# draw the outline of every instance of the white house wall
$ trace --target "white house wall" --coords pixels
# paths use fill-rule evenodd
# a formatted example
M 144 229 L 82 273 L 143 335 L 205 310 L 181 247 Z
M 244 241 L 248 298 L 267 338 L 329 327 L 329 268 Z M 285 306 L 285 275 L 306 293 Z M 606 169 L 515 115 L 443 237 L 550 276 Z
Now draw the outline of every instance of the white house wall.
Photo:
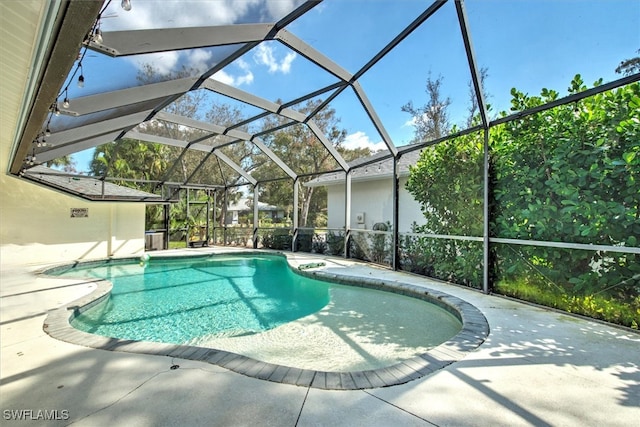
M 6 174 L 12 146 L 26 112 L 23 106 L 29 93 L 30 74 L 35 73 L 38 44 L 36 40 L 50 3 L 45 1 L 6 2 L 0 2 L 0 20 L 7 36 L 3 43 L 3 54 L 0 60 L 2 72 L 0 107 L 0 197 L 0 264 L 4 267 L 10 264 L 44 263 L 107 257 L 111 255 L 127 255 L 140 254 L 144 249 L 144 204 L 120 203 L 96 203 L 88 202 L 46 189 Z M 88 208 L 88 218 L 71 218 L 70 208 Z
M 53 263 L 58 262 L 103 258 L 110 256 L 142 255 L 144 248 L 145 205 L 141 203 L 110 203 L 88 202 L 55 192 L 17 179 L 3 174 L 0 178 L 0 195 L 2 202 L 0 220 L 0 262 L 3 266 L 13 264 Z M 71 208 L 88 208 L 88 218 L 71 218 Z
M 405 189 L 405 185 L 409 177 L 401 177 L 399 181 L 400 188 L 399 195 L 399 223 L 398 228 L 400 232 L 411 232 L 413 223 L 419 224 L 424 224 L 425 220 L 421 210 L 420 205 L 409 192 Z
M 352 191 L 350 227 L 354 229 L 372 229 L 375 223 L 393 223 L 393 215 L 392 182 L 391 178 L 383 178 L 383 179 L 352 182 Z M 419 224 L 424 222 L 420 206 L 404 188 L 407 179 L 404 177 L 400 178 L 399 232 L 411 232 L 411 225 L 414 221 Z M 328 202 L 328 228 L 344 228 L 345 204 L 345 190 L 344 183 L 327 186 Z M 364 213 L 364 224 L 359 224 L 355 216 L 360 213 Z

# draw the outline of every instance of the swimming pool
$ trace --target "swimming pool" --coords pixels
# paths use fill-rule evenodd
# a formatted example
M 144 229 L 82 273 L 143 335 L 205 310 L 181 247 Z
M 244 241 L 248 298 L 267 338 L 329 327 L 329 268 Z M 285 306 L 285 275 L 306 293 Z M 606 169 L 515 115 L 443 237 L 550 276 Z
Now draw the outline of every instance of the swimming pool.
M 318 372 L 373 372 L 416 361 L 420 364 L 431 349 L 456 340 L 468 342 L 470 337 L 463 324 L 460 309 L 442 299 L 448 295 L 413 289 L 405 283 L 391 292 L 344 285 L 306 276 L 322 274 L 293 272 L 283 255 L 253 253 L 248 255 L 220 255 L 173 258 L 152 258 L 148 264 L 132 259 L 63 267 L 47 272 L 63 277 L 83 276 L 110 280 L 114 284 L 111 290 L 75 306 L 69 322 L 81 331 L 115 338 L 107 342 L 112 347 L 152 341 L 177 344 L 182 349 L 181 356 L 196 355 L 201 360 L 214 351 L 206 353 L 207 348 L 271 365 Z M 375 285 L 362 279 L 357 284 L 372 287 L 384 287 L 378 280 Z M 385 381 L 385 385 L 406 381 L 396 378 Z M 485 338 L 482 333 L 472 339 L 479 344 Z M 367 388 L 357 385 L 338 388 Z M 398 293 L 414 296 L 409 298 Z

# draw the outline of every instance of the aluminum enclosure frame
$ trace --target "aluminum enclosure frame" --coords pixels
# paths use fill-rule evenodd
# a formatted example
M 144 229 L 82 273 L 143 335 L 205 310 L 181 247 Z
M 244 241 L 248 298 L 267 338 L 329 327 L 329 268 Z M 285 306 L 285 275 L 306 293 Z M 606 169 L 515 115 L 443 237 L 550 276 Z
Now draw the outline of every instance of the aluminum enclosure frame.
M 226 135 L 237 140 L 223 145 L 245 142 L 253 144 L 283 171 L 294 184 L 294 200 L 299 199 L 298 188 L 302 175 L 297 173 L 264 143 L 263 135 L 294 124 L 305 125 L 331 155 L 345 174 L 345 255 L 347 251 L 350 231 L 352 171 L 385 158 L 392 158 L 394 167 L 393 204 L 393 268 L 398 269 L 398 163 L 402 155 L 473 132 L 482 131 L 484 139 L 483 199 L 484 203 L 483 236 L 432 236 L 438 238 L 471 239 L 483 242 L 483 292 L 489 292 L 490 247 L 492 243 L 530 244 L 568 248 L 640 253 L 640 248 L 632 248 L 491 238 L 489 231 L 489 132 L 492 127 L 639 81 L 640 74 L 634 74 L 540 106 L 493 120 L 489 118 L 467 16 L 463 0 L 453 0 L 482 124 L 436 140 L 422 142 L 405 147 L 397 147 L 358 80 L 446 4 L 448 0 L 436 0 L 356 72 L 352 74 L 293 34 L 286 27 L 319 4 L 321 0 L 306 1 L 279 21 L 274 23 L 231 25 L 183 29 L 104 32 L 102 43 L 97 43 L 90 36 L 95 28 L 102 6 L 100 2 L 64 1 L 57 18 L 57 36 L 48 50 L 48 61 L 35 97 L 28 106 L 29 114 L 16 142 L 8 173 L 18 176 L 30 170 L 29 153 L 37 154 L 38 162 L 45 162 L 106 143 L 128 138 L 168 145 L 182 149 L 179 159 L 191 150 L 207 153 L 190 177 L 213 155 L 226 164 L 254 188 L 254 195 L 262 182 L 221 151 L 222 145 L 207 145 L 201 141 L 216 135 Z M 206 47 L 239 46 L 214 66 L 197 76 L 72 99 L 68 108 L 59 99 L 59 91 L 77 56 L 77 45 L 83 45 L 96 52 L 114 57 Z M 279 104 L 208 78 L 261 43 L 267 41 L 277 41 L 303 57 L 339 81 L 312 91 L 296 99 Z M 385 156 L 356 164 L 346 162 L 315 122 L 314 117 L 335 98 L 350 87 L 368 117 L 389 151 Z M 226 127 L 215 123 L 208 123 L 162 111 L 165 107 L 183 95 L 197 90 L 208 90 L 260 109 L 262 113 Z M 133 108 L 144 105 L 140 110 L 52 133 L 48 140 L 52 147 L 34 147 L 53 108 L 68 116 L 81 117 L 108 110 Z M 183 141 L 154 135 L 136 130 L 136 126 L 155 119 L 210 132 L 208 136 L 192 141 Z M 276 114 L 288 122 L 277 128 L 253 134 L 238 129 L 270 114 Z M 327 99 L 311 113 L 304 114 L 292 108 L 294 104 L 328 93 Z M 201 187 L 215 189 L 225 188 L 225 196 L 230 185 L 226 182 Z M 297 210 L 294 221 L 294 245 L 298 230 Z M 167 172 L 157 186 L 165 185 L 171 173 Z M 186 189 L 196 185 L 188 180 L 179 184 Z M 112 177 L 99 177 L 104 183 Z M 258 234 L 254 221 L 254 235 Z

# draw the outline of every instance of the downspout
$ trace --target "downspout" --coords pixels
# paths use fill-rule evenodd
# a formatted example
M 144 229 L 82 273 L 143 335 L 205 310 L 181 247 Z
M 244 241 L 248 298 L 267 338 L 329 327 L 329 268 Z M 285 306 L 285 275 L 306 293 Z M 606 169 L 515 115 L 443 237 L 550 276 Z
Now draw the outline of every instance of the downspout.
M 483 146 L 484 164 L 483 182 L 484 186 L 483 191 L 484 195 L 483 208 L 483 286 L 483 291 L 486 295 L 489 293 L 490 283 L 490 277 L 489 273 L 490 269 L 490 249 L 489 245 L 490 221 L 489 196 L 490 187 L 489 184 L 489 128 L 484 128 L 484 142 Z
M 256 249 L 258 248 L 259 228 L 259 183 L 254 184 L 253 207 L 253 248 Z
M 400 153 L 398 156 L 393 158 L 393 179 L 392 181 L 393 185 L 392 194 L 393 202 L 392 247 L 392 269 L 396 272 L 399 268 L 398 264 L 399 252 L 399 180 L 398 165 L 400 158 Z
M 350 235 L 351 231 L 350 227 L 351 209 L 351 186 L 352 180 L 351 171 L 346 171 L 345 182 L 345 227 L 344 250 L 343 254 L 344 258 L 348 258 L 348 251 Z
M 297 241 L 299 230 L 299 214 L 298 210 L 299 202 L 299 187 L 298 178 L 296 177 L 293 181 L 293 233 L 292 246 L 291 248 L 292 252 L 297 252 Z

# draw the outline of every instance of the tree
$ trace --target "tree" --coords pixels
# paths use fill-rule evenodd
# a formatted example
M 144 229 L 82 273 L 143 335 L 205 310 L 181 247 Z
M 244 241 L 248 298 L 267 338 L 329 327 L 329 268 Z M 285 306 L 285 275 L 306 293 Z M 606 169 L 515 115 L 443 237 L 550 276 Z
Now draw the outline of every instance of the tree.
M 265 142 L 277 156 L 281 159 L 295 172 L 302 175 L 307 175 L 335 169 L 339 166 L 330 153 L 306 125 L 296 124 L 265 135 Z M 300 220 L 300 226 L 315 225 L 315 220 L 321 216 L 322 209 L 326 207 L 326 189 L 302 186 L 299 195 L 301 207 Z M 313 119 L 330 143 L 339 150 L 343 149 L 341 145 L 346 135 L 346 130 L 339 128 L 340 119 L 336 117 L 335 110 L 326 108 L 315 115 Z M 292 184 L 290 180 L 271 182 L 268 186 L 261 186 L 260 200 L 272 204 L 284 207 L 290 205 L 292 210 L 298 207 L 292 207 Z M 256 169 L 255 176 L 260 180 L 264 180 L 278 176 L 283 176 L 283 172 L 271 161 Z M 316 109 L 323 101 L 320 100 L 310 100 L 301 108 L 301 112 L 308 114 Z M 271 129 L 283 124 L 282 118 L 278 116 L 273 118 L 265 123 L 265 129 Z M 322 193 L 323 197 L 317 197 L 318 193 Z
M 634 84 L 596 95 L 569 105 L 564 105 L 508 123 L 492 132 L 492 187 L 494 191 L 492 232 L 496 237 L 592 244 L 638 246 L 640 231 L 640 84 Z M 506 275 L 517 275 L 534 265 L 545 282 L 551 282 L 574 293 L 588 294 L 605 289 L 609 292 L 637 294 L 640 267 L 637 263 L 637 256 L 542 247 L 520 247 L 502 262 Z M 557 91 L 543 89 L 540 96 L 528 96 L 513 88 L 512 110 L 522 111 L 558 99 Z M 580 76 L 576 75 L 569 88 L 571 94 L 587 90 Z
M 483 236 L 483 133 L 473 133 L 443 142 L 423 149 L 416 164 L 410 167 L 410 175 L 405 187 L 420 204 L 424 218 L 424 224 L 415 224 L 413 232 L 461 236 Z M 457 240 L 408 237 L 405 242 L 405 263 L 413 265 L 405 267 L 439 278 L 478 287 L 482 287 L 482 247 L 475 242 Z M 412 115 L 416 126 L 414 141 L 436 140 L 458 130 L 456 126 L 451 127 L 448 120 L 449 97 L 442 99 L 441 91 L 442 77 L 433 80 L 429 74 L 426 85 L 427 103 L 417 110 L 410 102 L 401 108 Z M 469 117 L 466 124 L 470 126 L 479 121 L 478 104 L 473 86 L 469 82 Z M 484 80 L 487 75 L 487 70 L 483 69 L 480 76 Z M 409 247 L 414 254 L 406 253 Z
M 634 84 L 599 94 L 571 104 L 560 106 L 492 128 L 490 141 L 491 235 L 500 238 L 638 247 L 640 231 L 640 84 Z M 406 187 L 421 204 L 426 224 L 417 227 L 416 232 L 481 236 L 482 218 L 482 134 L 476 133 L 453 139 L 425 149 L 410 176 Z M 640 259 L 637 255 L 520 245 L 497 245 L 496 273 L 503 279 L 538 282 L 571 295 L 590 295 L 598 293 L 628 301 L 637 298 L 640 284 Z M 441 277 L 449 272 L 454 279 L 473 282 L 473 262 L 459 261 L 461 250 L 457 243 L 451 243 L 430 259 L 431 269 Z M 513 88 L 512 93 L 512 111 L 524 111 L 556 100 L 559 95 L 555 90 L 543 89 L 540 96 L 529 96 Z M 439 242 L 423 240 L 422 244 L 408 242 L 429 257 Z M 588 89 L 578 74 L 570 84 L 569 93 L 578 93 Z
M 478 99 L 476 95 L 472 80 L 468 81 L 468 91 L 469 99 L 470 103 L 468 109 L 468 114 L 466 123 L 466 127 L 469 128 L 478 123 L 480 118 L 479 113 L 480 113 L 479 108 Z M 483 97 L 486 103 L 488 97 L 484 84 L 488 76 L 488 68 L 484 67 L 480 69 L 480 81 L 483 93 Z
M 618 66 L 615 70 L 616 73 L 621 74 L 625 76 L 629 76 L 636 73 L 640 73 L 640 55 L 635 57 L 631 58 L 621 61 Z M 638 49 L 636 53 L 640 54 L 640 49 Z
M 46 166 L 59 169 L 61 168 L 64 172 L 73 173 L 77 172 L 76 167 L 76 163 L 71 156 L 65 156 L 46 162 Z
M 219 185 L 232 186 L 238 183 L 242 177 L 226 165 L 219 161 L 215 155 L 208 156 L 205 152 L 193 150 L 187 150 L 180 158 L 178 166 L 168 180 L 176 182 L 186 182 L 191 176 L 191 183 L 210 185 Z M 225 104 L 211 103 L 207 98 L 204 88 L 186 93 L 165 108 L 166 112 L 227 127 L 244 119 L 242 112 L 238 108 Z M 160 120 L 152 120 L 144 124 L 145 131 L 152 134 L 188 142 L 192 142 L 206 137 L 210 132 Z M 243 141 L 226 147 L 222 151 L 235 162 L 242 165 L 249 171 L 257 166 L 247 161 L 251 156 L 251 151 Z M 151 66 L 146 64 L 138 75 L 138 80 L 143 84 L 150 84 L 166 78 Z M 231 138 L 225 136 L 217 135 L 200 142 L 201 144 L 213 146 L 228 142 Z M 173 73 L 168 77 L 175 79 L 188 77 L 196 74 L 196 70 L 183 68 L 182 70 Z M 177 160 L 183 150 L 179 148 L 172 148 L 172 159 Z M 238 129 L 246 131 L 246 126 Z M 204 158 L 208 160 L 203 163 Z
M 449 133 L 450 127 L 447 110 L 451 103 L 450 97 L 442 99 L 441 88 L 443 77 L 439 76 L 434 80 L 429 72 L 425 89 L 428 99 L 427 103 L 421 107 L 415 107 L 412 101 L 407 102 L 401 109 L 402 111 L 411 114 L 415 129 L 415 136 L 412 142 L 417 142 L 434 140 L 445 136 Z
M 157 190 L 155 184 L 145 184 L 131 180 L 168 182 L 180 185 L 188 182 L 191 184 L 227 186 L 230 200 L 240 196 L 235 186 L 242 178 L 237 172 L 216 157 L 208 152 L 137 140 L 125 139 L 112 143 L 104 144 L 96 149 L 91 165 L 91 172 L 97 176 L 125 178 L 117 184 L 153 192 Z M 164 111 L 178 115 L 227 127 L 244 119 L 242 112 L 238 109 L 227 104 L 215 104 L 208 101 L 205 89 L 188 92 L 166 107 Z M 221 135 L 209 136 L 210 132 L 177 124 L 162 120 L 153 119 L 138 126 L 145 133 L 183 141 L 188 144 L 195 141 L 212 147 L 231 142 L 234 139 Z M 252 149 L 252 144 L 241 141 L 219 149 L 233 161 L 250 171 L 264 161 L 264 156 L 256 155 Z M 184 68 L 166 77 L 147 64 L 142 68 L 137 77 L 140 84 L 145 85 L 169 78 L 184 78 L 195 74 L 194 70 Z M 147 210 L 148 218 L 151 222 L 161 212 L 151 206 Z M 181 223 L 188 220 L 185 215 L 181 215 Z M 172 216 L 177 212 L 181 209 L 172 209 Z M 245 126 L 239 130 L 247 130 Z

